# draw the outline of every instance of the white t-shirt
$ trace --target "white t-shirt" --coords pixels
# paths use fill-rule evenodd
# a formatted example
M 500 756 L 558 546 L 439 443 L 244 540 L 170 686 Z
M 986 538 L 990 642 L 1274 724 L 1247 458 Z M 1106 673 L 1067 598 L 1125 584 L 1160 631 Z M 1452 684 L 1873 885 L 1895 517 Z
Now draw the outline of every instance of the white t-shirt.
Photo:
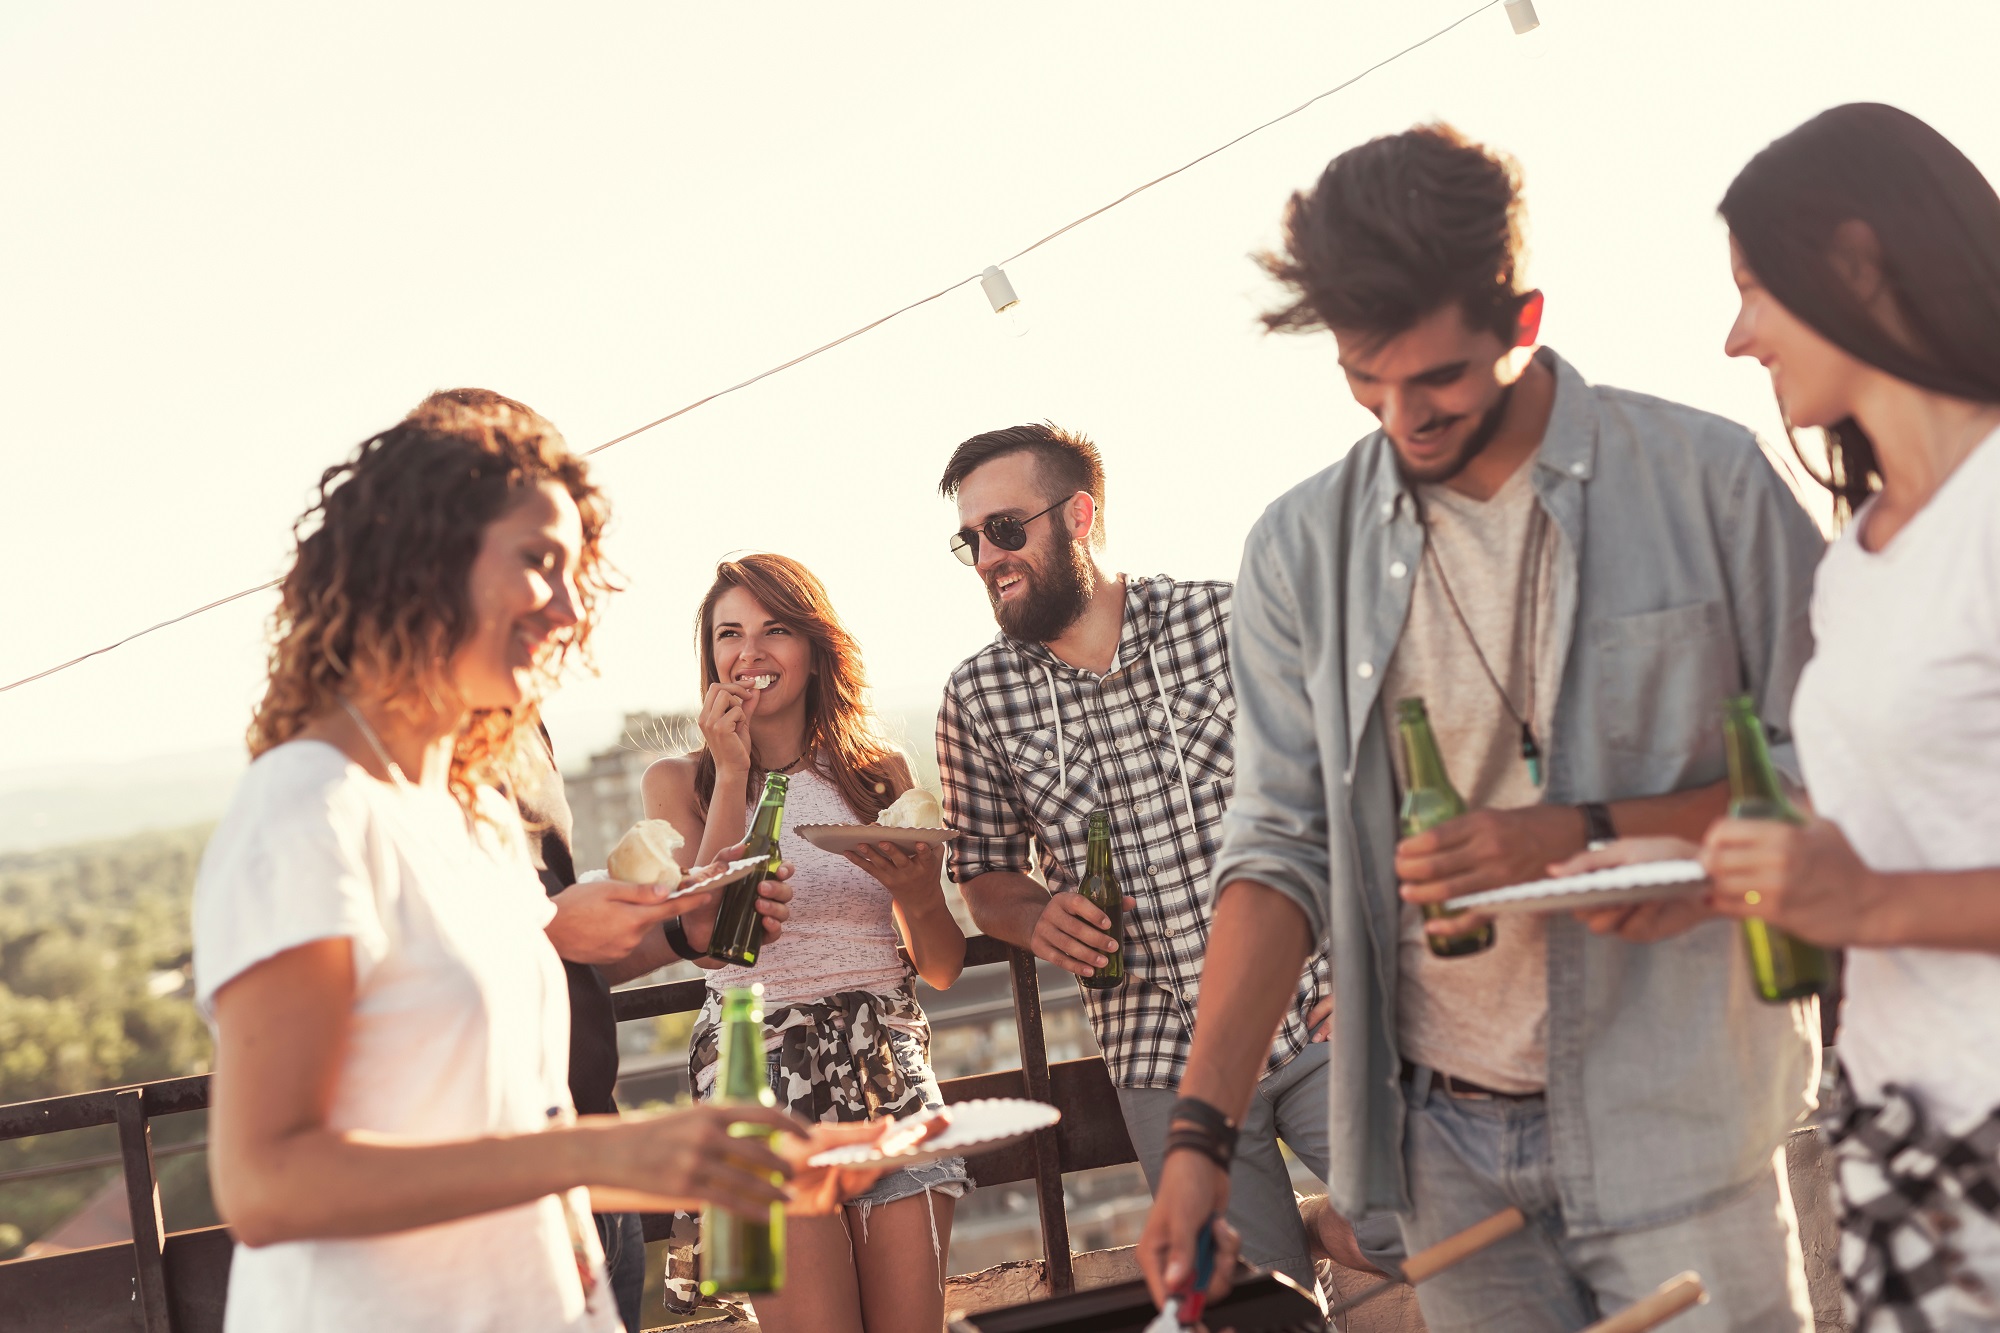
M 324 742 L 296 741 L 271 749 L 250 766 L 203 857 L 193 905 L 197 1003 L 212 1022 L 214 995 L 232 978 L 283 951 L 323 938 L 351 939 L 357 990 L 329 1119 L 331 1129 L 372 1131 L 407 1141 L 444 1141 L 539 1130 L 567 1113 L 568 1000 L 564 971 L 543 930 L 554 911 L 528 861 L 517 818 L 502 798 L 487 792 L 494 823 L 473 831 L 447 793 L 381 783 Z M 618 1327 L 583 1189 L 569 1195 L 597 1289 L 586 1306 L 570 1224 L 558 1196 L 444 1224 L 370 1238 L 302 1241 L 235 1249 L 225 1318 L 228 1330 L 575 1330 L 608 1333 Z
M 2000 433 L 1980 445 L 1882 552 L 1870 553 L 1860 545 L 1866 509 L 1829 549 L 1817 573 L 1811 610 L 1817 651 L 1801 677 L 1792 715 L 1798 751 L 1815 809 L 1840 827 L 1864 862 L 1881 873 L 2000 868 Z M 1915 1091 L 1946 1129 L 2000 1106 L 2000 955 L 1932 949 L 1850 949 L 1839 1051 L 1863 1098 L 1875 1099 L 1885 1082 Z

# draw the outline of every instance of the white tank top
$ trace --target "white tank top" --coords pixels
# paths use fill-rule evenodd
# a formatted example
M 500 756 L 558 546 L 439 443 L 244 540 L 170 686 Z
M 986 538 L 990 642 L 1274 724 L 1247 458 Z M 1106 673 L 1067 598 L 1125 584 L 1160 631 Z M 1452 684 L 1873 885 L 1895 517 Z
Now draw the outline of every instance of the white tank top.
M 899 942 L 891 894 L 874 877 L 845 858 L 814 847 L 794 831 L 810 824 L 854 824 L 857 818 L 831 782 L 817 771 L 805 770 L 791 776 L 780 840 L 781 855 L 793 864 L 791 915 L 779 940 L 765 946 L 753 968 L 727 967 L 707 972 L 706 980 L 713 991 L 761 982 L 766 1007 L 814 1001 L 845 990 L 889 994 L 903 986 L 908 973 L 897 951 Z

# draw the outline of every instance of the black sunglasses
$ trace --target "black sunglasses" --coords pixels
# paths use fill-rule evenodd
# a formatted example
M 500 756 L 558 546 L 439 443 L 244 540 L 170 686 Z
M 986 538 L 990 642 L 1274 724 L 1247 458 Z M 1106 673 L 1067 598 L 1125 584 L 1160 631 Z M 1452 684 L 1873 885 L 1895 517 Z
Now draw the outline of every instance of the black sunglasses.
M 1062 506 L 1072 497 L 1067 496 L 1024 520 L 1003 515 L 990 517 L 978 529 L 962 528 L 950 538 L 950 548 L 960 561 L 967 566 L 977 565 L 981 535 L 999 549 L 1010 552 L 1022 550 L 1026 543 L 1026 525 Z

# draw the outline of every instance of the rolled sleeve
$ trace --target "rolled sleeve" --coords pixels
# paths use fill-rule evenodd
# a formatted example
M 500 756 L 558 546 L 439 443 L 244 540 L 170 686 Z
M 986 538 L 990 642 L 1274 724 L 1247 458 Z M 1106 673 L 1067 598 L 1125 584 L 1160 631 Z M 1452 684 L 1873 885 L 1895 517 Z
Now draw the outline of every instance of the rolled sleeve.
M 1238 879 L 1262 883 L 1299 904 L 1316 938 L 1324 938 L 1328 917 L 1329 851 L 1326 792 L 1316 718 L 1306 689 L 1300 615 L 1290 586 L 1273 558 L 1268 519 L 1258 524 L 1248 539 L 1234 599 L 1229 638 L 1231 667 L 1237 695 L 1235 791 L 1222 825 L 1222 839 L 1212 875 L 1215 891 Z
M 946 866 L 950 880 L 961 885 L 992 871 L 1028 872 L 1032 864 L 1031 835 L 1013 799 L 1007 766 L 988 750 L 982 739 L 985 731 L 971 722 L 955 681 L 945 691 L 937 720 L 936 741 L 945 824 L 960 835 L 947 845 Z

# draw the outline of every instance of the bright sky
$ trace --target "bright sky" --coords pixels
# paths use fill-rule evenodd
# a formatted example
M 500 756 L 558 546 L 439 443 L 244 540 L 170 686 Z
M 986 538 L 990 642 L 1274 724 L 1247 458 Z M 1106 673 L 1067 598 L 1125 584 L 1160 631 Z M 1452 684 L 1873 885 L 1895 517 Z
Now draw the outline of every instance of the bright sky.
M 437 386 L 483 384 L 532 403 L 585 448 L 793 355 L 970 273 L 1442 26 L 1477 0 L 1335 0 L 1242 7 L 1149 3 L 882 4 L 851 7 L 607 4 L 83 5 L 10 0 L 0 11 L 0 383 L 6 406 L 0 547 L 12 576 L 0 684 L 272 575 L 316 474 Z M 863 645 L 883 707 L 928 707 L 950 667 L 994 632 L 981 589 L 944 547 L 955 520 L 933 490 L 949 448 L 972 433 L 1046 417 L 1094 436 L 1107 456 L 1112 557 L 1130 571 L 1232 577 L 1248 525 L 1279 491 L 1337 458 L 1370 424 L 1343 393 L 1326 339 L 1262 337 L 1253 320 L 1273 294 L 1247 255 L 1276 241 L 1282 202 L 1345 146 L 1437 116 L 1518 155 L 1528 178 L 1535 280 L 1550 293 L 1545 337 L 1591 378 L 1673 397 L 1778 431 L 1763 372 L 1719 351 L 1734 304 L 1715 201 L 1749 154 L 1808 115 L 1842 100 L 1888 100 L 1923 116 L 2000 177 L 2000 124 L 1991 104 L 2000 7 L 1989 0 L 1539 0 L 1543 32 L 1516 40 L 1497 5 L 1423 51 L 1009 266 L 1033 330 L 1010 340 L 974 285 L 801 367 L 609 451 L 597 470 L 618 511 L 612 550 L 630 580 L 598 639 L 602 677 L 574 682 L 548 710 L 566 759 L 611 742 L 623 710 L 685 706 L 696 698 L 690 617 L 718 556 L 741 548 L 776 548 L 819 570 Z M 0 778 L 61 762 L 119 760 L 236 744 L 260 688 L 267 593 L 0 697 Z

